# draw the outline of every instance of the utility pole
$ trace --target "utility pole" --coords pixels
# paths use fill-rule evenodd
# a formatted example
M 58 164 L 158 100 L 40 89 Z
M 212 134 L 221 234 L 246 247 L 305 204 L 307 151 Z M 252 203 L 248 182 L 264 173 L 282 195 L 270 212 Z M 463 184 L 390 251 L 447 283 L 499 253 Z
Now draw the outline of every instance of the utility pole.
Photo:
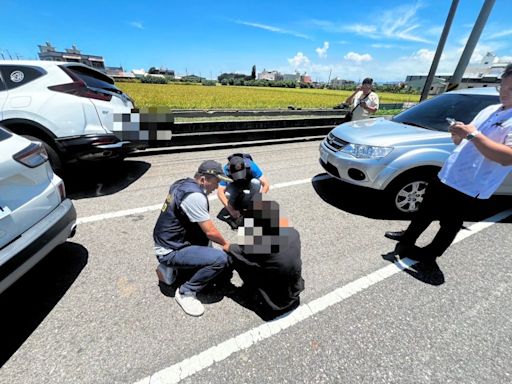
M 447 37 L 449 33 L 456 10 L 458 6 L 459 0 L 452 0 L 452 4 L 449 11 L 436 51 L 435 55 L 422 91 L 420 99 L 420 102 L 426 99 L 427 97 L 433 81 L 446 41 Z
M 458 64 L 453 74 L 447 89 L 449 91 L 457 88 L 462 79 L 464 73 L 466 69 L 472 54 L 490 13 L 495 2 L 495 0 L 485 0 L 484 4 L 477 19 Z

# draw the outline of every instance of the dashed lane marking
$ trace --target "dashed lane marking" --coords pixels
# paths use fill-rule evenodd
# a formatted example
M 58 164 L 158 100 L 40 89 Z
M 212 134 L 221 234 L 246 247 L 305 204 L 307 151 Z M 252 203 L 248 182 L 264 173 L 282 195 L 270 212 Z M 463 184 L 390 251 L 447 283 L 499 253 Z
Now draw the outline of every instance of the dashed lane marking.
M 77 219 L 77 225 L 88 223 L 100 221 L 109 219 L 122 217 L 132 215 L 140 214 L 161 209 L 162 204 L 154 205 L 124 210 L 89 216 Z M 288 182 L 279 183 L 272 185 L 270 189 L 278 189 L 319 181 L 325 180 L 331 178 L 331 176 L 325 174 L 306 179 L 296 180 Z M 209 196 L 209 201 L 217 200 L 217 195 Z

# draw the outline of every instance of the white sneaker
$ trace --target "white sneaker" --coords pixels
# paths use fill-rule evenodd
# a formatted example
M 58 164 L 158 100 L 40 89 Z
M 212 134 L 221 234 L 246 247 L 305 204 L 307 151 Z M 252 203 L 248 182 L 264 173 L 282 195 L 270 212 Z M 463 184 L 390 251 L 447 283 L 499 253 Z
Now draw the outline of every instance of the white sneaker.
M 201 316 L 204 312 L 204 307 L 202 303 L 196 298 L 196 292 L 189 292 L 181 294 L 178 287 L 175 294 L 175 298 L 177 302 L 188 315 L 195 316 Z
M 159 281 L 160 281 L 168 285 L 172 285 L 176 279 L 176 275 L 177 271 L 173 268 L 169 267 L 162 263 L 160 263 L 157 268 L 156 271 Z

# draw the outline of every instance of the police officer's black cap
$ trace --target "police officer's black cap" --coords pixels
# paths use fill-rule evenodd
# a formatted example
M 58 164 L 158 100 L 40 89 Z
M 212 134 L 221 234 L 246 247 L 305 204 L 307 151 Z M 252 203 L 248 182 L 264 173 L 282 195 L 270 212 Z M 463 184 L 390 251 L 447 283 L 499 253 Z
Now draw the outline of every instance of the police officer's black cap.
M 216 177 L 220 180 L 228 182 L 232 182 L 233 180 L 227 177 L 224 173 L 222 166 L 219 162 L 212 160 L 207 160 L 203 162 L 202 162 L 198 169 L 197 173 L 204 175 L 211 175 Z

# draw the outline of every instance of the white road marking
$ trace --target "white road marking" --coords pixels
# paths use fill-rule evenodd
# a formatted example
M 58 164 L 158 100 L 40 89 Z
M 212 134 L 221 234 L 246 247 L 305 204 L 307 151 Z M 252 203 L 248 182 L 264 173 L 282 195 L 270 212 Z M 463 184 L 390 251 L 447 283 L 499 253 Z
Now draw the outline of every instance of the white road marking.
M 202 352 L 160 371 L 137 382 L 136 384 L 169 384 L 176 383 L 210 366 L 227 358 L 234 353 L 244 350 L 255 344 L 276 334 L 352 296 L 394 275 L 399 272 L 416 264 L 413 260 L 405 258 L 358 279 L 323 296 L 299 307 L 295 310 L 273 321 L 265 323 L 246 332 L 225 341 Z M 470 227 L 468 231 L 461 231 L 452 244 L 456 243 L 512 215 L 512 209 L 508 209 Z
M 145 213 L 151 211 L 155 211 L 161 209 L 163 202 L 160 204 L 136 208 L 101 214 L 80 218 L 77 219 L 77 224 L 82 224 L 105 220 L 115 218 L 138 214 Z M 318 181 L 325 180 L 332 177 L 329 175 L 321 175 L 306 179 L 296 180 L 289 182 L 278 183 L 274 185 L 272 185 L 270 189 L 278 189 L 298 185 L 310 183 L 314 181 Z M 217 195 L 213 195 L 209 197 L 209 201 L 213 201 L 217 199 Z

